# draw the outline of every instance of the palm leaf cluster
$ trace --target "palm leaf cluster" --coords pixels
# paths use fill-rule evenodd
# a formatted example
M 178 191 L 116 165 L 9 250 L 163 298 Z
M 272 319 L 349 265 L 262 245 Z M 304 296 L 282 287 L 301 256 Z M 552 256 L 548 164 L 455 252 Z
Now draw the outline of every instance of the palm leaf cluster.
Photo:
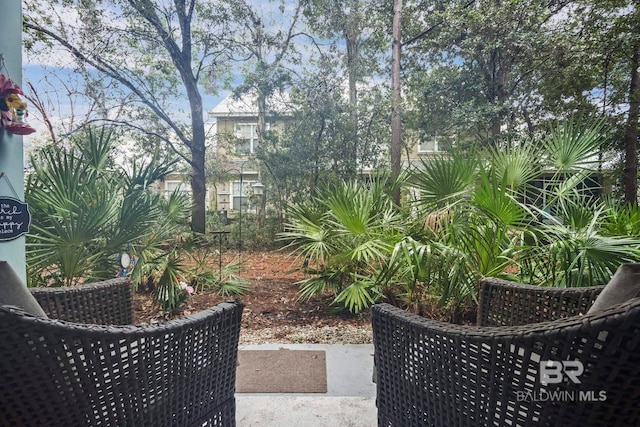
M 114 277 L 118 270 L 116 255 L 126 249 L 137 261 L 131 273 L 135 284 L 141 283 L 157 272 L 161 271 L 157 295 L 164 295 L 170 307 L 175 299 L 175 280 L 169 280 L 177 274 L 179 266 L 171 252 L 172 241 L 185 227 L 188 221 L 190 205 L 189 198 L 176 192 L 166 199 L 150 189 L 151 185 L 171 171 L 175 163 L 154 154 L 143 160 L 138 159 L 126 166 L 116 164 L 113 159 L 115 137 L 108 129 L 90 129 L 71 143 L 69 148 L 48 146 L 38 150 L 31 156 L 32 173 L 28 175 L 25 193 L 32 215 L 32 229 L 27 239 L 27 259 L 29 284 L 33 286 L 72 285 L 80 281 L 96 280 Z
M 414 194 L 413 201 L 402 208 L 394 207 L 378 186 L 347 184 L 324 192 L 310 203 L 290 207 L 288 230 L 284 235 L 309 263 L 311 277 L 302 283 L 301 293 L 306 298 L 329 291 L 334 293 L 336 301 L 357 312 L 383 297 L 420 313 L 435 304 L 450 320 L 459 320 L 465 307 L 471 305 L 476 298 L 476 285 L 481 277 L 493 276 L 546 286 L 585 286 L 606 283 L 621 263 L 640 259 L 640 216 L 636 207 L 627 207 L 600 197 L 594 172 L 598 168 L 604 131 L 602 123 L 571 121 L 557 125 L 542 137 L 510 141 L 489 149 L 431 157 L 409 172 L 404 185 Z
M 301 282 L 301 296 L 306 299 L 316 295 L 328 293 L 334 295 L 334 303 L 358 312 L 380 298 L 379 289 L 374 280 L 375 273 L 391 254 L 395 243 L 402 238 L 403 219 L 393 207 L 388 179 L 381 178 L 368 183 L 353 181 L 331 185 L 320 191 L 318 196 L 304 203 L 291 206 L 287 227 L 281 238 L 295 243 L 299 249 L 299 254 L 303 261 L 305 272 L 312 276 Z

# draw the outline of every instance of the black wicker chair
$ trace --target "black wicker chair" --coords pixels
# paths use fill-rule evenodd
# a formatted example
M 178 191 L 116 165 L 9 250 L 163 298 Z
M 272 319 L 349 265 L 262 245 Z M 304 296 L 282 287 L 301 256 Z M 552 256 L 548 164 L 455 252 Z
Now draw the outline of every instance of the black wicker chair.
M 0 306 L 0 425 L 5 426 L 226 426 L 235 426 L 235 385 L 238 343 L 243 305 L 236 303 L 225 303 L 193 315 L 159 324 L 132 326 L 132 296 L 130 283 L 123 278 L 104 282 L 65 288 L 32 289 L 32 293 L 51 319 L 35 317 L 13 306 Z
M 481 281 L 478 326 L 453 325 L 419 317 L 387 304 L 374 305 L 372 315 L 377 383 L 378 426 L 635 426 L 640 425 L 640 297 L 596 314 L 584 315 L 603 287 L 560 289 L 521 285 L 495 279 Z M 548 372 L 543 385 L 541 373 L 542 361 L 554 361 Z M 580 362 L 584 370 L 581 375 L 575 362 Z

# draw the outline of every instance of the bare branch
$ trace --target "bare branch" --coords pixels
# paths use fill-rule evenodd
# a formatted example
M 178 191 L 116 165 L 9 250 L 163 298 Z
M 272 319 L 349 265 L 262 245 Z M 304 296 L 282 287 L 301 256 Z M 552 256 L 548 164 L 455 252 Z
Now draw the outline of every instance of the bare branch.
M 55 145 L 59 144 L 51 121 L 48 115 L 46 107 L 43 102 L 40 98 L 35 88 L 31 82 L 26 82 L 32 95 L 24 94 L 25 97 L 40 113 L 46 126 L 52 141 Z
M 149 136 L 157 138 L 167 144 L 175 154 L 191 165 L 193 162 L 179 150 L 171 140 L 166 137 L 166 134 L 161 134 L 156 132 L 150 131 L 146 128 L 137 125 L 127 121 L 101 118 L 99 119 L 92 119 L 87 121 L 87 124 L 98 123 L 107 123 L 119 126 L 126 127 L 139 131 Z
M 31 20 L 27 21 L 25 20 L 23 24 L 25 28 L 40 32 L 50 37 L 67 49 L 72 55 L 81 61 L 90 65 L 121 83 L 138 96 L 139 99 L 146 105 L 157 115 L 175 132 L 177 137 L 187 146 L 191 146 L 191 141 L 168 115 L 142 91 L 128 79 L 117 70 L 100 57 L 94 55 L 90 56 L 86 55 L 64 38 L 52 31 L 38 24 Z

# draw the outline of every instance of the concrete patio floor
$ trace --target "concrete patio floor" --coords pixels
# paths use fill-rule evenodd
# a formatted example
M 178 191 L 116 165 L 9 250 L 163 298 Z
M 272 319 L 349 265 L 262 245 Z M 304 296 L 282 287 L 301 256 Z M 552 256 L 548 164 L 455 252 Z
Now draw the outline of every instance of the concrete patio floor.
M 327 393 L 287 393 L 283 394 L 261 393 L 236 393 L 236 418 L 238 427 L 373 427 L 377 425 L 375 401 L 376 388 L 372 381 L 373 363 L 373 345 L 369 344 L 346 345 L 336 344 L 265 344 L 240 346 L 240 350 L 275 350 L 281 348 L 304 350 L 324 350 L 326 354 L 327 380 Z

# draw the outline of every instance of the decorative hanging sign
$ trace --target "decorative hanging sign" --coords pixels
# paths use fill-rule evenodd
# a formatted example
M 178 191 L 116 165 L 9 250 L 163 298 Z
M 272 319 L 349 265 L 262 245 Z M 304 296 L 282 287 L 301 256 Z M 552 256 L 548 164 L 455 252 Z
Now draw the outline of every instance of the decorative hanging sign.
M 34 128 L 28 125 L 25 121 L 27 114 L 27 103 L 19 96 L 25 93 L 11 79 L 6 77 L 0 73 L 0 126 L 11 133 L 19 135 L 27 135 L 36 132 Z
M 29 232 L 31 221 L 31 215 L 27 203 L 20 201 L 14 187 L 5 172 L 0 172 L 0 179 L 4 179 L 15 197 L 0 196 L 0 241 L 4 241 L 13 240 Z
M 0 241 L 6 241 L 15 239 L 29 232 L 29 229 L 31 221 L 31 215 L 27 204 L 17 199 L 8 197 L 0 197 Z

